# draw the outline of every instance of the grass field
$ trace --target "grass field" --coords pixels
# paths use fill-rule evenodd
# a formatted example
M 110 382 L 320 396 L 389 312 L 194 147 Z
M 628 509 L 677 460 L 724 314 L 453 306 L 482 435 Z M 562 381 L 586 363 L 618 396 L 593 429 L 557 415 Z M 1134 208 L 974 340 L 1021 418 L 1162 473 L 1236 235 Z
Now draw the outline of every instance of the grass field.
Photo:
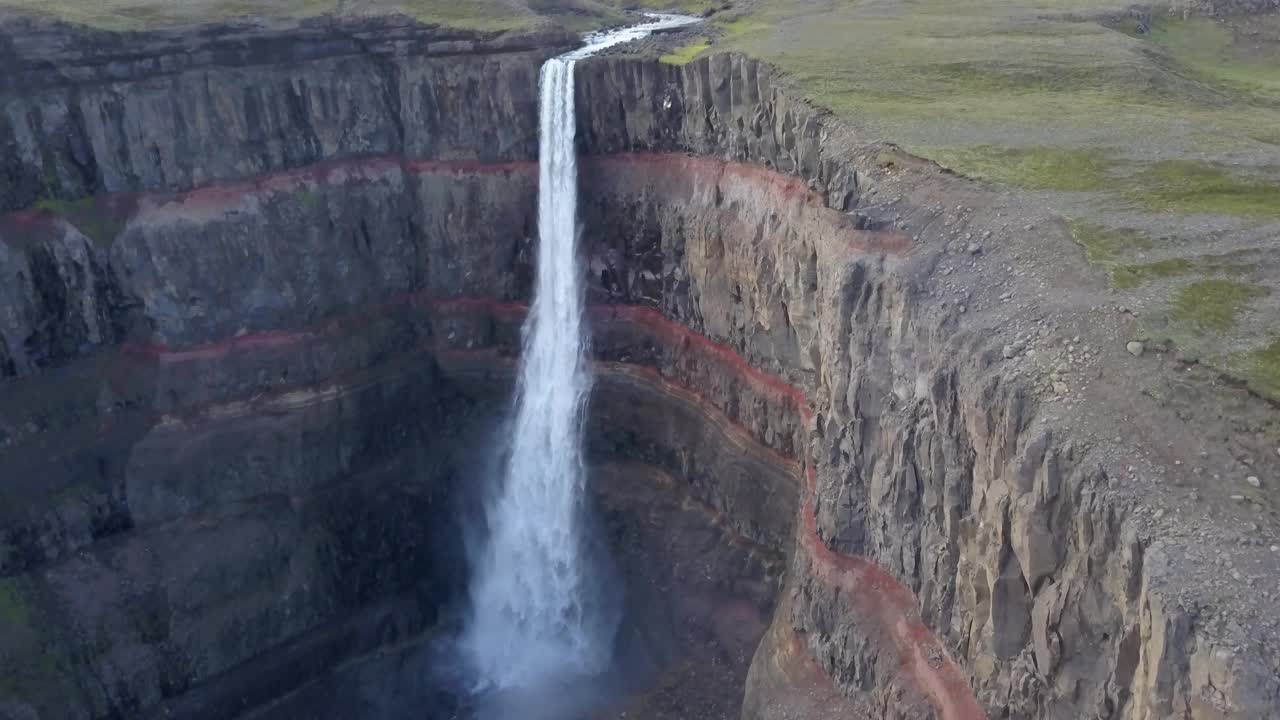
M 734 49 L 775 63 L 796 92 L 846 118 L 869 139 L 889 140 L 962 174 L 1030 193 L 1071 220 L 1075 236 L 1092 261 L 1108 274 L 1116 299 L 1145 308 L 1143 322 L 1154 340 L 1198 345 L 1202 361 L 1241 373 L 1280 398 L 1274 338 L 1280 337 L 1280 318 L 1262 310 L 1280 287 L 1280 16 L 1222 22 L 1155 11 L 1143 33 L 1127 2 L 1099 0 L 762 0 L 750 14 L 716 18 L 722 31 L 710 50 Z

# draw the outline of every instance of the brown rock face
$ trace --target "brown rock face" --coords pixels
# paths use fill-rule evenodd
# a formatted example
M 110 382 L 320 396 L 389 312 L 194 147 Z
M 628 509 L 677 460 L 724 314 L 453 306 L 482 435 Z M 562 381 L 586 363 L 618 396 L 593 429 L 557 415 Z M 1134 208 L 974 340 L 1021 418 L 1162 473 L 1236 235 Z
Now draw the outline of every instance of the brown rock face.
M 518 350 L 536 232 L 536 67 L 554 48 L 402 28 L 331 33 L 315 28 L 235 43 L 219 35 L 205 52 L 182 59 L 153 37 L 154 58 L 125 60 L 107 44 L 71 54 L 44 34 L 4 48 L 32 69 L 54 61 L 60 79 L 31 94 L 0 86 L 0 167 L 0 340 L 0 716 L 21 718 L 234 717 L 353 658 L 421 635 L 461 593 L 465 567 L 457 507 L 486 418 L 499 406 Z M 1224 646 L 1167 595 L 1159 554 L 1105 495 L 1106 471 L 1070 434 L 1043 422 L 1026 387 L 995 370 L 997 310 L 952 311 L 927 285 L 943 243 L 936 201 L 991 202 L 968 185 L 920 167 L 914 196 L 879 198 L 875 163 L 846 149 L 839 127 L 777 88 L 767 68 L 722 55 L 681 68 L 609 57 L 579 65 L 583 248 L 597 368 L 589 437 L 599 496 L 629 579 L 660 589 L 631 596 L 636 623 L 688 631 L 650 638 L 652 655 L 734 690 L 708 699 L 708 715 L 748 717 L 1039 718 L 1273 717 L 1280 701 L 1271 648 Z

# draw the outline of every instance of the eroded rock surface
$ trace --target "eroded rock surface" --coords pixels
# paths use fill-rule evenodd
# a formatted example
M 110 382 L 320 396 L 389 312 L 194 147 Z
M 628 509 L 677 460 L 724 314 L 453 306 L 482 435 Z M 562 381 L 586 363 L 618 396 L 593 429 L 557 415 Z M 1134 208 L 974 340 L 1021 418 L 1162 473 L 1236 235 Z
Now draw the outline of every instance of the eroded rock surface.
M 535 230 L 536 66 L 555 49 L 492 38 L 428 38 L 405 31 L 330 35 L 314 28 L 302 38 L 212 45 L 194 58 L 119 59 L 106 50 L 51 54 L 48 35 L 6 47 L 35 70 L 43 57 L 63 71 L 34 94 L 5 87 L 0 125 L 0 204 L 0 424 L 0 711 L 22 718 L 128 718 L 169 709 L 225 718 L 344 659 L 421 632 L 458 586 L 457 533 L 447 520 L 458 477 L 454 431 L 485 389 L 510 374 L 528 290 Z M 743 702 L 744 717 L 1061 718 L 1276 717 L 1280 702 L 1274 586 L 1251 593 L 1209 585 L 1196 544 L 1217 546 L 1222 536 L 1169 534 L 1148 519 L 1160 489 L 1117 487 L 1128 459 L 1068 414 L 1050 409 L 1028 378 L 1035 358 L 1002 352 L 1011 329 L 1055 313 L 1006 301 L 1032 287 L 987 285 L 976 263 L 1012 266 L 1016 243 L 999 223 L 1000 201 L 985 190 L 899 156 L 892 161 L 777 87 L 769 70 L 744 57 L 718 56 L 682 67 L 607 57 L 579 66 L 585 256 L 598 367 L 593 450 L 601 460 L 645 469 L 626 476 L 675 482 L 759 557 L 785 558 L 786 577 L 768 561 L 742 573 L 753 582 L 690 593 L 685 611 L 713 596 L 760 622 L 704 627 L 725 647 L 756 646 Z M 1264 567 L 1265 546 L 1232 547 L 1240 567 Z M 982 239 L 981 253 L 955 248 L 959 231 Z M 1083 273 L 1080 258 L 1063 255 L 1059 274 Z

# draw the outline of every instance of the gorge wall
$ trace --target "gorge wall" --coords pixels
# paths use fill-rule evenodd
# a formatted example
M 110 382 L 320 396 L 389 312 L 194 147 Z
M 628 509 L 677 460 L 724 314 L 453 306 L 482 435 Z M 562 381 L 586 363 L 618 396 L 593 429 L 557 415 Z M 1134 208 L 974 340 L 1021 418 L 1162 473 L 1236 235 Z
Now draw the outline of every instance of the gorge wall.
M 8 34 L 0 55 L 38 83 L 0 88 L 0 623 L 0 712 L 21 718 L 230 717 L 329 665 L 422 633 L 459 590 L 463 552 L 452 499 L 474 473 L 467 418 L 486 413 L 509 378 L 529 290 L 536 219 L 536 71 L 542 60 L 566 47 L 566 38 L 458 35 L 393 23 L 209 32 L 189 54 L 163 35 L 129 47 L 105 35 L 66 44 L 62 27 Z M 789 96 L 767 68 L 743 57 L 717 56 L 679 67 L 622 58 L 593 59 L 578 68 L 584 254 L 598 374 L 590 442 L 594 461 L 677 486 L 756 558 L 737 584 L 710 587 L 700 601 L 756 619 L 735 643 L 757 648 L 744 684 L 743 717 L 1046 718 L 1273 717 L 1280 702 L 1274 652 L 1207 636 L 1195 610 L 1170 602 L 1159 554 L 1109 492 L 1109 468 L 1067 430 L 1044 422 L 1032 390 L 1001 369 L 1001 305 L 947 301 L 933 273 L 959 230 L 980 237 L 991 194 L 919 162 L 886 163 L 830 118 Z M 953 227 L 954 205 L 970 213 Z

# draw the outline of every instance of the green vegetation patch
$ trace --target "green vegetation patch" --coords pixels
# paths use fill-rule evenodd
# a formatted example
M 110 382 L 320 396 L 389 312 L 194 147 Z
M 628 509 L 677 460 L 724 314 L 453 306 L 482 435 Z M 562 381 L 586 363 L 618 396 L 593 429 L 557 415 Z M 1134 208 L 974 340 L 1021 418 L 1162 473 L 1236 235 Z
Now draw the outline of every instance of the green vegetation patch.
M 1173 212 L 1181 214 L 1211 213 L 1268 218 L 1280 217 L 1280 185 L 1262 179 L 1231 175 L 1210 163 L 1188 160 L 1169 160 L 1148 165 L 1140 171 L 1126 193 L 1131 200 L 1153 211 Z
M 770 23 L 750 15 L 744 15 L 721 21 L 716 23 L 729 39 L 740 39 L 745 37 L 764 33 L 772 27 Z
M 954 95 L 979 94 L 1016 94 L 1024 96 L 1037 93 L 1068 93 L 1094 90 L 1125 79 L 1115 77 L 1114 71 L 1098 66 L 1061 67 L 1050 73 L 1032 63 L 1020 66 L 999 63 L 963 61 L 928 64 L 913 70 L 917 74 L 911 81 L 929 83 L 933 93 Z
M 1264 103 L 1187 69 L 1197 58 L 1256 88 L 1270 87 L 1280 70 L 1275 54 L 1280 18 L 1251 18 L 1232 29 L 1209 20 L 1161 21 L 1149 36 L 1119 32 L 1096 19 L 1128 11 L 1128 3 L 1073 0 L 928 0 L 896 5 L 846 1 L 771 0 L 751 6 L 751 12 L 734 20 L 717 45 L 750 53 L 777 65 L 800 95 L 856 121 L 878 139 L 890 140 L 965 174 L 1038 190 L 1093 190 L 1130 203 L 1129 181 L 1153 188 L 1149 200 L 1160 210 L 1266 215 L 1270 196 L 1252 182 L 1220 177 L 1197 198 L 1184 198 L 1159 176 L 1170 168 L 1156 167 L 1148 178 L 1127 157 L 1147 157 L 1155 144 L 1166 157 L 1203 157 L 1206 150 L 1249 151 L 1277 143 L 1280 103 Z M 1211 52 L 1201 50 L 1195 33 L 1207 34 Z M 1264 28 L 1262 41 L 1249 40 L 1255 27 Z M 1200 173 L 1202 183 L 1216 179 Z
M 1267 295 L 1265 288 L 1236 281 L 1221 279 L 1208 279 L 1193 283 L 1182 289 L 1175 297 L 1170 317 L 1199 331 L 1224 332 L 1234 327 L 1238 316 L 1252 300 Z
M 74 200 L 45 199 L 37 202 L 33 208 L 58 216 L 73 225 L 98 245 L 109 245 L 127 225 L 127 213 L 103 199 L 91 197 Z
M 1096 264 L 1113 264 L 1135 253 L 1151 249 L 1153 245 L 1151 238 L 1140 230 L 1132 228 L 1110 228 L 1081 221 L 1071 221 L 1070 228 L 1075 239 L 1085 249 L 1089 261 Z
M 1280 21 L 1273 17 L 1238 19 L 1225 22 L 1199 17 L 1183 19 L 1165 16 L 1154 23 L 1149 36 L 1150 42 L 1160 50 L 1164 60 L 1203 81 L 1217 85 L 1226 90 L 1243 93 L 1257 100 L 1280 102 L 1280 44 L 1275 41 L 1280 32 Z
M 1238 277 L 1248 275 L 1257 271 L 1260 267 L 1254 250 L 1243 250 L 1225 254 L 1172 258 L 1150 263 L 1116 265 L 1112 270 L 1113 285 L 1119 288 L 1131 288 L 1149 280 L 1173 277 L 1195 273 L 1205 276 L 1220 274 Z
M 1145 233 L 1135 228 L 1111 228 L 1080 221 L 1072 221 L 1070 226 L 1074 239 L 1083 247 L 1090 262 L 1106 269 L 1113 287 L 1120 289 L 1131 289 L 1151 280 L 1180 276 L 1196 272 L 1208 272 L 1238 268 L 1221 258 L 1199 258 L 1177 257 L 1146 263 L 1134 263 L 1127 260 L 1153 248 L 1155 242 Z
M 1187 274 L 1195 270 L 1195 264 L 1187 258 L 1173 258 L 1152 263 L 1124 265 L 1114 268 L 1111 273 L 1111 279 L 1114 287 L 1124 289 L 1134 288 L 1146 281 L 1153 279 L 1166 278 Z
M 660 62 L 676 65 L 684 65 L 693 60 L 695 56 L 709 48 L 711 44 L 705 39 L 700 39 L 684 46 L 670 53 L 660 57 Z
M 322 203 L 322 199 L 319 194 L 308 189 L 302 189 L 296 196 L 301 204 L 311 208 L 317 207 Z
M 1249 131 L 1247 134 L 1250 138 L 1260 143 L 1271 145 L 1280 145 L 1280 129 L 1271 130 L 1265 129 L 1260 129 L 1253 131 Z
M 944 166 L 964 175 L 1028 189 L 1070 191 L 1088 191 L 1100 189 L 1106 182 L 1106 172 L 1112 164 L 1107 153 L 1100 150 L 1070 149 L 1048 147 L 1014 148 L 985 145 L 982 146 L 922 148 L 921 154 L 934 159 Z
M 11 579 L 0 579 L 0 627 L 10 628 L 5 632 L 14 632 L 15 628 L 26 627 L 30 622 L 30 612 L 25 600 L 16 582 Z
M 1236 356 L 1230 363 L 1231 368 L 1240 375 L 1259 392 L 1274 399 L 1280 399 L 1280 338 L 1277 338 L 1264 348 Z
M 52 599 L 28 578 L 0 578 L 0 697 L 16 696 L 52 714 L 64 709 L 66 693 L 73 691 L 65 680 L 66 674 L 59 670 L 66 665 L 60 662 L 62 648 L 57 647 L 48 633 L 45 613 Z
M 95 204 L 94 198 L 86 197 L 75 200 L 43 199 L 37 202 L 33 207 L 61 216 L 67 216 L 84 213 L 93 209 Z

